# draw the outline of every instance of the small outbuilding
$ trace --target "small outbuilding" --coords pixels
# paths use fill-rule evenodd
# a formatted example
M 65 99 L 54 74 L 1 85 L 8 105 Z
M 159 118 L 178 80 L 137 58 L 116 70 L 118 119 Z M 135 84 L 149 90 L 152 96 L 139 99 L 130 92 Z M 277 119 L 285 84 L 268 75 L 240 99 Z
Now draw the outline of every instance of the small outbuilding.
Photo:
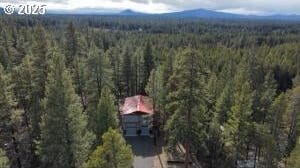
M 152 99 L 147 96 L 139 95 L 135 95 L 137 96 L 128 97 L 120 103 L 120 115 L 121 123 L 124 135 L 127 136 L 137 136 L 141 135 L 148 136 L 152 134 L 153 120 L 154 112 Z

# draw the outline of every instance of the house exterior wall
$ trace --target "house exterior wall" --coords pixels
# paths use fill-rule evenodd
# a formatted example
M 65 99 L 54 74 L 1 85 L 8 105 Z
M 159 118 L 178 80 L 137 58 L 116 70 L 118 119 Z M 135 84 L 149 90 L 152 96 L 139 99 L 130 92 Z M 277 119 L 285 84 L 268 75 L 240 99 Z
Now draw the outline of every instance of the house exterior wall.
M 150 131 L 152 127 L 152 123 L 153 117 L 151 116 L 135 114 L 130 114 L 132 115 L 126 115 L 122 116 L 122 125 L 125 137 L 126 136 L 138 136 L 137 131 L 140 130 L 141 135 L 148 136 L 150 135 L 149 131 Z

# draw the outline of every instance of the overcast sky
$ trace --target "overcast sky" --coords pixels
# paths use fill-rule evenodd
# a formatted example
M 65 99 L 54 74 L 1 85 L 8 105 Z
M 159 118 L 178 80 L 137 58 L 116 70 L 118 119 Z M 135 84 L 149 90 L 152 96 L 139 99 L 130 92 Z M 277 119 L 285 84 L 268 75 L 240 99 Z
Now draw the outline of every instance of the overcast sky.
M 300 14 L 300 0 L 35 0 L 31 1 L 25 0 L 0 0 L 0 6 L 4 6 L 9 3 L 16 4 L 24 4 L 28 3 L 35 4 L 46 4 L 48 9 L 65 9 L 88 8 L 93 8 L 119 10 L 130 9 L 141 12 L 152 13 L 162 13 L 166 12 L 179 11 L 189 9 L 195 9 L 200 8 L 213 10 L 233 13 L 246 14 L 268 15 L 271 14 Z

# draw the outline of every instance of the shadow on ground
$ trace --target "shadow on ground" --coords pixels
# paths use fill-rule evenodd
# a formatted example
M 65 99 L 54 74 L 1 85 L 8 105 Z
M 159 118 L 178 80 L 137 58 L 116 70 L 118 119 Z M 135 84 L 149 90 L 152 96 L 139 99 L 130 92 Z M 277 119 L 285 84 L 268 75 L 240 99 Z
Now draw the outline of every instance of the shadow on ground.
M 161 147 L 154 146 L 154 143 L 153 138 L 151 138 L 147 136 L 140 136 L 136 137 L 127 137 L 125 138 L 128 144 L 130 144 L 132 148 L 133 152 L 135 156 L 134 161 L 134 168 L 152 168 L 155 155 L 156 155 L 161 152 Z

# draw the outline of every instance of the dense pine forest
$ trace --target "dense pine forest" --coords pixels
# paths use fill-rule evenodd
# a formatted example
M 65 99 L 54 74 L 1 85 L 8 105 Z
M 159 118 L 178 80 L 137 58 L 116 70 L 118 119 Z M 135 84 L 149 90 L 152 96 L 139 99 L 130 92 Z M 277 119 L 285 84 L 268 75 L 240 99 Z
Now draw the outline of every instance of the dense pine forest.
M 131 148 L 125 141 L 119 128 L 118 108 L 120 99 L 138 94 L 147 95 L 153 99 L 156 111 L 160 113 L 161 130 L 164 134 L 165 146 L 171 154 L 178 144 L 182 144 L 187 152 L 186 159 L 196 161 L 204 168 L 229 168 L 236 167 L 244 161 L 253 161 L 254 167 L 273 168 L 279 167 L 300 168 L 300 23 L 291 21 L 245 20 L 227 20 L 183 19 L 149 16 L 96 16 L 49 15 L 36 17 L 0 16 L 0 168 L 132 168 L 133 156 Z

